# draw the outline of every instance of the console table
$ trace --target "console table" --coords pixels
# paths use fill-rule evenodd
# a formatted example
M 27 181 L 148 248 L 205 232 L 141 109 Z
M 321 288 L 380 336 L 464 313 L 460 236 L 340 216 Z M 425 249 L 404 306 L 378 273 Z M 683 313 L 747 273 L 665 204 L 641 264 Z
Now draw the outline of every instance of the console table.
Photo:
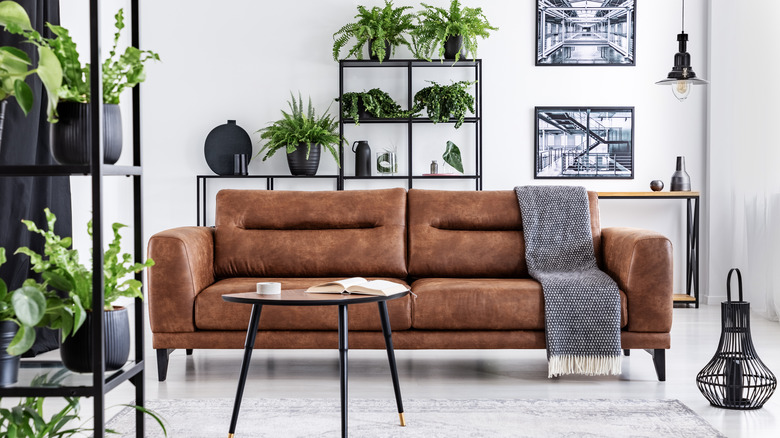
M 683 199 L 687 201 L 686 220 L 686 294 L 674 294 L 674 302 L 694 304 L 697 309 L 699 305 L 699 211 L 700 192 L 688 191 L 689 192 L 677 191 L 673 192 L 598 192 L 599 199 Z

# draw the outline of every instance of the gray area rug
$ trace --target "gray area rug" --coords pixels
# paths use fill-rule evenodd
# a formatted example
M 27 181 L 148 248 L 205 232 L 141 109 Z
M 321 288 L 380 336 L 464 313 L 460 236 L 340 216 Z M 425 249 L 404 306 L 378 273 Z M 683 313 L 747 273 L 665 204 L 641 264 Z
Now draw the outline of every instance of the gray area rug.
M 353 437 L 416 437 L 424 438 L 487 437 L 725 437 L 678 400 L 625 400 L 587 399 L 563 400 L 404 400 L 407 427 L 400 427 L 394 400 L 355 400 L 349 403 L 349 435 Z M 338 399 L 248 399 L 243 399 L 235 438 L 272 437 L 340 437 L 340 407 Z M 149 400 L 145 405 L 165 417 L 169 437 L 227 437 L 233 399 L 180 399 L 175 400 Z M 119 437 L 134 437 L 134 412 L 127 408 L 115 416 L 106 426 L 120 432 Z M 145 437 L 154 438 L 164 436 L 155 421 L 147 419 Z

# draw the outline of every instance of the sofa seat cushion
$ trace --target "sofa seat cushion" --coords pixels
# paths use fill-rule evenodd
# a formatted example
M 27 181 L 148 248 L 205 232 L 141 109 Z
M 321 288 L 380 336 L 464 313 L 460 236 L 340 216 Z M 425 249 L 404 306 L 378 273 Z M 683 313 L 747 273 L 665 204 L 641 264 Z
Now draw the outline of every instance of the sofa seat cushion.
M 416 296 L 413 302 L 412 327 L 416 329 L 431 330 L 544 330 L 544 302 L 541 284 L 532 279 L 473 279 L 427 278 L 418 280 L 412 283 L 412 291 Z M 621 302 L 621 327 L 626 327 L 628 320 L 626 295 L 620 290 Z
M 222 298 L 222 294 L 255 291 L 257 282 L 273 281 L 282 283 L 282 289 L 305 289 L 313 285 L 335 280 L 340 278 L 264 278 L 231 278 L 218 281 L 200 292 L 195 299 L 195 325 L 198 330 L 247 330 L 252 305 L 225 302 Z M 338 306 L 333 306 L 264 306 L 261 312 L 260 330 L 338 330 Z M 376 303 L 353 304 L 348 307 L 348 321 L 350 330 L 381 330 L 378 308 Z M 387 305 L 392 330 L 404 330 L 411 328 L 411 298 L 407 296 L 388 301 Z M 403 283 L 403 281 L 390 278 L 383 279 Z

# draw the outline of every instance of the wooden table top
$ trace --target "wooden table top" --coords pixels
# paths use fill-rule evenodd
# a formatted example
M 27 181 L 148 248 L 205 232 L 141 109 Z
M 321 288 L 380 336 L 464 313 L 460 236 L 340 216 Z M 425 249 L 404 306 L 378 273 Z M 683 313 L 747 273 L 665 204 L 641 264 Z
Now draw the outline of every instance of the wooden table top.
M 597 192 L 599 198 L 678 198 L 693 198 L 700 197 L 700 192 L 696 191 L 677 191 L 673 192 L 669 191 L 661 191 L 657 192 L 649 191 L 644 192 Z
M 320 293 L 308 293 L 303 289 L 294 289 L 292 290 L 282 290 L 281 294 L 273 295 L 259 294 L 255 292 L 246 292 L 227 294 L 221 295 L 224 301 L 249 304 L 273 305 L 280 306 L 312 306 L 335 305 L 352 304 L 385 301 L 402 297 L 407 295 L 410 291 L 407 291 L 389 296 L 381 296 L 354 294 Z

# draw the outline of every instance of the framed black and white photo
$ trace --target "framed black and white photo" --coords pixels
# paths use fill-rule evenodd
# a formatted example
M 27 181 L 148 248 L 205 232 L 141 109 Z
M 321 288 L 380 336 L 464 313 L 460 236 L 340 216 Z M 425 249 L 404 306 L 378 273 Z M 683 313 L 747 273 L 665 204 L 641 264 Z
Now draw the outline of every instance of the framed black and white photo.
M 537 0 L 537 27 L 536 31 L 537 39 L 536 66 L 581 66 L 586 65 L 635 66 L 636 0 Z
M 535 107 L 535 118 L 534 179 L 566 179 L 589 178 L 612 179 L 634 179 L 634 107 Z

